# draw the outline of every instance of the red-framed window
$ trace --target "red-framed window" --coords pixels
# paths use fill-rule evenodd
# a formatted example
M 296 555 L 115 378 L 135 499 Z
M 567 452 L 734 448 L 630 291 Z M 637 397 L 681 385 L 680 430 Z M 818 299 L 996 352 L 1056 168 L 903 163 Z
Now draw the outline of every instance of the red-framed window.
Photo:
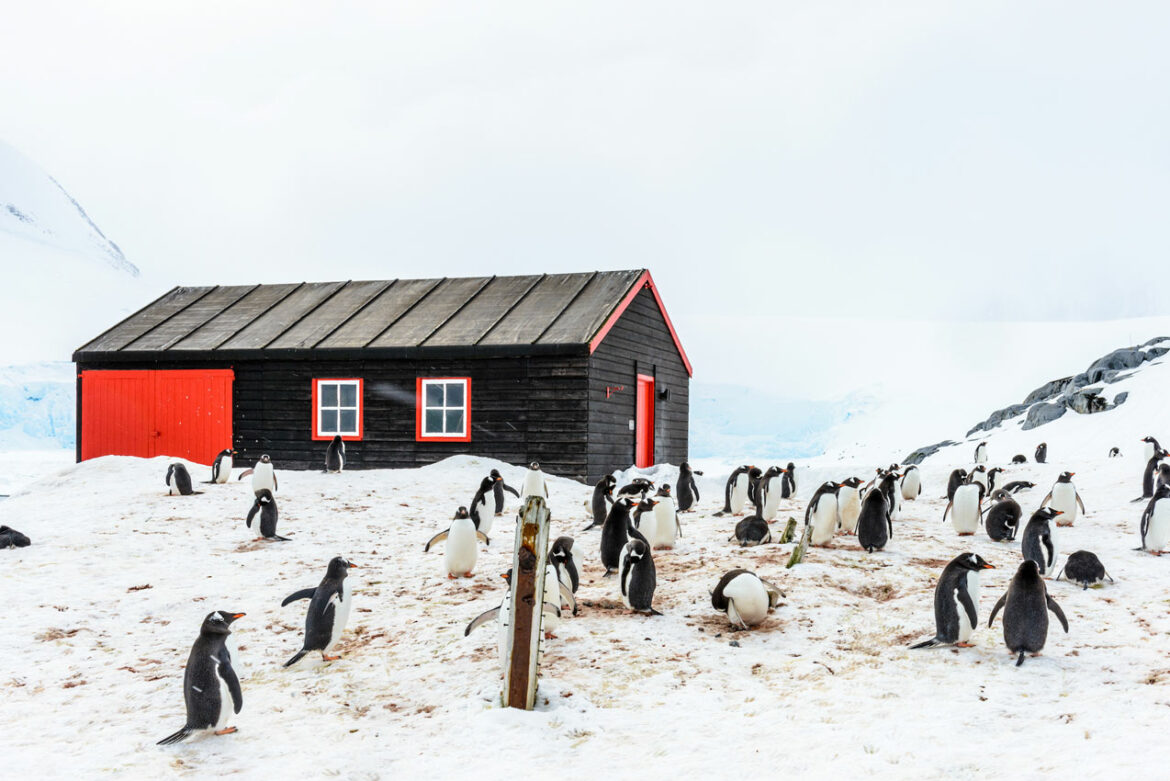
M 416 441 L 451 442 L 467 442 L 471 440 L 471 379 L 467 377 L 419 377 L 416 381 Z
M 363 391 L 364 381 L 360 378 L 313 378 L 312 383 L 312 440 L 331 440 L 339 433 L 344 441 L 360 441 L 363 437 L 364 396 Z

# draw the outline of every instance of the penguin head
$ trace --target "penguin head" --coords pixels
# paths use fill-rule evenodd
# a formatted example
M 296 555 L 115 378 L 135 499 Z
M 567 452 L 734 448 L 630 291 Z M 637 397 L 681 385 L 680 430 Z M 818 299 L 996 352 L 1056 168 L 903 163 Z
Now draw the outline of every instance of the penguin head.
M 219 634 L 226 635 L 231 633 L 230 625 L 236 620 L 244 616 L 244 613 L 238 613 L 227 611 L 214 611 L 206 616 L 202 626 L 201 631 L 213 634 Z
M 329 563 L 327 573 L 327 577 L 335 579 L 344 579 L 347 575 L 350 568 L 356 567 L 356 565 L 350 562 L 345 558 L 341 556 L 336 556 Z
M 670 484 L 663 484 L 658 490 L 656 494 L 658 496 L 671 497 L 671 488 Z M 1170 467 L 1166 468 L 1170 469 Z
M 1059 476 L 1057 482 L 1063 483 L 1067 483 L 1071 482 L 1071 478 L 1076 474 L 1073 472 L 1065 471 Z
M 267 489 L 263 489 L 256 493 L 256 501 L 261 504 L 266 504 L 274 502 L 274 498 L 271 492 Z
M 535 471 L 540 471 L 541 469 L 539 462 L 534 461 L 529 464 L 530 470 Z
M 758 479 L 763 473 L 759 468 L 753 466 L 749 471 L 749 476 L 754 479 Z
M 970 552 L 959 555 L 954 561 L 963 569 L 977 571 L 996 568 L 977 554 Z
M 271 463 L 271 457 L 267 454 L 263 454 L 260 458 L 260 462 L 266 464 Z
M 1033 519 L 1038 518 L 1049 521 L 1064 513 L 1061 511 L 1055 510 L 1048 506 L 1038 509 L 1032 516 Z
M 479 489 L 479 491 L 485 493 L 491 490 L 495 481 L 492 477 L 489 476 L 482 479 Z
M 492 469 L 489 474 L 492 479 L 497 481 L 503 479 L 498 469 Z
M 608 486 L 610 491 L 616 486 L 617 480 L 615 476 L 610 474 L 603 477 L 603 482 Z
M 789 462 L 785 467 L 786 471 L 791 472 L 795 469 L 795 465 L 793 462 Z
M 1154 499 L 1159 499 L 1170 498 L 1170 483 L 1163 482 L 1159 485 L 1154 494 Z
M 1003 468 L 995 467 L 987 471 L 989 476 L 1000 473 L 1005 471 Z
M 836 493 L 840 487 L 838 483 L 831 481 L 825 481 L 822 485 L 820 490 L 824 493 Z
M 571 551 L 574 541 L 573 537 L 565 536 L 560 536 L 554 542 L 552 548 L 552 556 L 561 560 L 571 557 Z
M 1006 501 L 1011 499 L 1010 494 L 1004 489 L 1000 488 L 995 490 L 992 495 L 991 498 L 996 501 Z
M 639 539 L 633 539 L 627 543 L 626 549 L 628 558 L 635 561 L 641 560 L 649 555 L 649 550 L 645 542 Z
M 863 482 L 861 478 L 855 477 L 850 477 L 840 484 L 841 487 L 858 488 Z
M 987 471 L 986 467 L 982 465 L 977 465 L 979 466 L 974 467 L 971 474 L 973 475 L 976 472 L 985 472 Z
M 466 506 L 459 506 L 453 518 L 453 519 L 465 519 L 469 518 L 469 512 Z
M 1020 564 L 1016 574 L 1016 578 L 1020 578 L 1026 580 L 1034 580 L 1043 584 L 1040 574 L 1039 566 L 1037 562 L 1031 559 L 1026 559 Z
M 771 466 L 763 475 L 764 479 L 775 477 L 784 472 L 784 470 L 777 466 Z
M 1147 436 L 1145 437 L 1143 437 L 1140 441 L 1144 443 L 1149 443 L 1151 444 L 1157 441 L 1153 437 Z
M 658 505 L 658 501 L 650 498 L 645 498 L 640 501 L 637 508 L 643 512 L 652 511 L 654 506 Z

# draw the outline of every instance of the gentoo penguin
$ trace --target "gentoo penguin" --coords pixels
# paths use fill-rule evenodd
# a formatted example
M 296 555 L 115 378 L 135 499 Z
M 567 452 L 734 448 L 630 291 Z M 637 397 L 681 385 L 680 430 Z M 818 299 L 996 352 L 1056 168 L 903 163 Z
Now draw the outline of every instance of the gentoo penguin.
M 165 482 L 168 488 L 168 495 L 173 495 L 177 494 L 185 496 L 194 494 L 190 473 L 182 463 L 173 463 L 169 465 L 166 475 Z
M 1036 448 L 1034 456 L 1036 462 L 1042 464 L 1046 463 L 1047 451 L 1047 447 L 1046 443 L 1042 442 Z
M 328 473 L 339 473 L 343 471 L 345 463 L 345 443 L 340 435 L 335 435 L 329 444 L 327 448 L 325 459 L 325 471 Z
M 806 507 L 805 526 L 811 526 L 810 544 L 819 547 L 826 547 L 834 536 L 838 522 L 838 499 L 837 494 L 840 484 L 832 481 L 827 481 L 818 488 Z
M 549 496 L 547 486 L 547 481 L 539 463 L 534 461 L 530 465 L 523 482 L 520 496 L 522 500 L 532 496 L 539 496 L 547 500 Z
M 1160 448 L 1155 450 L 1154 454 L 1147 462 L 1143 474 L 1142 488 L 1143 492 L 1141 496 L 1135 502 L 1151 498 L 1153 496 L 1155 488 L 1155 477 L 1160 467 L 1162 459 L 1166 458 L 1169 454 Z
M 509 635 L 509 624 L 511 620 L 511 593 L 510 588 L 506 593 L 500 605 L 481 614 L 472 620 L 465 629 L 465 637 L 478 627 L 494 620 L 497 624 L 498 653 L 501 669 L 507 664 L 507 651 Z M 542 626 L 547 627 L 559 620 L 560 610 L 558 605 L 545 600 L 542 606 Z M 501 576 L 510 583 L 511 570 Z
M 490 534 L 493 523 L 493 516 L 488 510 L 488 496 L 497 480 L 489 476 L 483 478 L 470 504 L 469 515 L 476 529 L 482 532 L 486 535 Z
M 883 477 L 886 475 L 892 475 L 895 479 L 892 481 L 883 481 L 879 484 L 886 493 L 888 512 L 891 520 L 897 518 L 900 512 L 902 499 L 900 491 L 898 487 L 898 481 L 902 476 L 899 465 L 893 464 L 883 473 Z
M 737 523 L 733 534 L 729 541 L 737 541 L 741 547 L 747 547 L 771 543 L 771 534 L 769 524 L 758 514 L 754 514 L 744 518 Z
M 274 495 L 278 489 L 277 479 L 269 455 L 264 454 L 253 468 L 244 471 L 238 476 L 240 480 L 250 475 L 254 494 L 266 489 Z
M 996 483 L 1000 474 L 1004 472 L 1004 469 L 1000 467 L 994 467 L 994 468 L 987 470 L 987 483 L 985 495 L 990 496 L 996 491 L 997 487 Z
M 944 568 L 937 584 L 934 596 L 934 608 L 936 624 L 935 637 L 911 646 L 911 649 L 931 648 L 941 645 L 955 645 L 961 647 L 970 647 L 970 639 L 974 629 L 978 624 L 978 605 L 980 589 L 980 571 L 995 568 L 976 554 L 968 552 L 956 557 Z
M 1147 550 L 1156 555 L 1162 555 L 1163 550 L 1170 541 L 1170 486 L 1162 485 L 1157 490 L 1144 511 L 1140 519 L 1141 545 L 1140 550 Z
M 968 483 L 977 484 L 982 485 L 982 495 L 986 497 L 990 493 L 989 488 L 987 471 L 986 467 L 981 464 L 973 468 L 968 478 Z
M 902 498 L 911 501 L 916 500 L 921 493 L 921 475 L 917 466 L 913 465 L 908 465 L 904 471 L 900 486 Z
M 681 527 L 678 520 L 674 502 L 669 484 L 663 484 L 656 493 L 653 514 L 655 522 L 653 535 L 646 534 L 647 539 L 652 548 L 673 548 L 676 538 L 681 536 Z
M 955 492 L 959 486 L 965 484 L 968 480 L 968 474 L 966 470 L 960 468 L 952 471 L 948 477 L 947 494 L 948 501 L 953 500 Z
M 747 629 L 760 623 L 767 617 L 768 612 L 776 606 L 783 595 L 778 587 L 745 569 L 733 569 L 722 576 L 711 595 L 712 606 L 717 610 L 726 614 L 733 629 Z
M 975 450 L 974 461 L 977 464 L 983 464 L 987 462 L 987 442 L 983 441 L 978 444 Z
M 30 539 L 25 535 L 5 525 L 0 525 L 0 549 L 10 548 L 28 547 L 31 543 Z
M 949 502 L 944 511 L 943 522 L 946 522 L 947 514 L 951 514 L 952 524 L 959 536 L 967 536 L 973 534 L 978 528 L 982 515 L 982 507 L 983 485 L 972 482 L 961 486 L 956 491 L 953 500 Z
M 493 493 L 495 508 L 494 512 L 495 516 L 502 516 L 505 503 L 505 492 L 510 492 L 519 499 L 520 493 L 514 488 L 506 484 L 498 469 L 492 469 L 489 475 L 493 480 Z
M 690 512 L 700 497 L 699 489 L 693 475 L 703 475 L 701 471 L 693 470 L 685 460 L 680 466 L 677 486 L 678 512 Z
M 482 540 L 490 546 L 490 540 L 484 532 L 477 529 L 465 508 L 460 507 L 448 529 L 435 535 L 425 544 L 424 553 L 428 552 L 432 545 L 445 540 L 444 562 L 449 580 L 459 577 L 471 578 L 478 558 L 478 540 Z
M 777 466 L 771 466 L 761 477 L 759 483 L 759 490 L 763 504 L 762 514 L 765 519 L 772 522 L 777 516 L 782 495 L 781 484 L 785 470 Z
M 990 538 L 995 541 L 1011 541 L 1015 539 L 1022 513 L 1020 505 L 1003 489 L 998 489 L 992 497 L 995 502 L 988 511 L 984 522 L 986 530 Z
M 352 594 L 347 580 L 348 570 L 356 566 L 339 555 L 330 561 L 326 574 L 318 586 L 294 592 L 283 600 L 282 607 L 299 600 L 311 599 L 305 622 L 305 635 L 302 648 L 282 666 L 290 667 L 311 651 L 320 651 L 324 660 L 335 661 L 341 656 L 330 656 L 329 652 L 337 643 L 346 625 L 352 605 Z
M 1057 542 L 1051 523 L 1060 513 L 1049 507 L 1040 507 L 1031 517 L 1024 529 L 1021 541 L 1021 551 L 1024 558 L 1035 562 L 1044 574 L 1055 572 L 1055 564 L 1057 556 Z
M 1108 458 L 1115 458 L 1121 456 L 1121 452 L 1119 448 L 1115 446 L 1110 449 L 1108 453 Z
M 650 548 L 644 540 L 633 539 L 626 544 L 622 552 L 620 564 L 620 578 L 623 601 L 629 610 L 655 615 L 663 615 L 651 606 L 656 586 L 656 570 Z
M 591 510 L 593 519 L 589 526 L 581 531 L 586 531 L 596 526 L 602 526 L 608 513 L 609 506 L 614 501 L 613 492 L 616 485 L 616 478 L 611 474 L 601 478 L 595 485 L 591 502 Z
M 620 488 L 617 492 L 617 498 L 625 497 L 629 498 L 636 503 L 642 501 L 654 487 L 654 482 L 646 478 L 638 477 L 633 479 L 630 483 Z
M 579 584 L 579 575 L 572 553 L 573 537 L 561 536 L 555 540 L 550 550 L 549 558 L 556 571 L 559 583 L 568 588 L 573 594 L 577 592 Z
M 1070 555 L 1061 571 L 1055 579 L 1059 581 L 1062 575 L 1067 575 L 1067 580 L 1081 585 L 1083 590 L 1101 583 L 1107 578 L 1114 583 L 1097 556 L 1089 551 L 1079 550 Z
M 781 482 L 781 498 L 792 499 L 796 497 L 797 486 L 796 475 L 796 468 L 793 462 L 789 462 L 785 467 L 784 476 Z
M 1164 463 L 1159 466 L 1157 477 L 1155 484 L 1155 490 L 1163 485 L 1170 485 L 1170 464 L 1166 464 Z
M 1152 458 L 1159 452 L 1163 450 L 1160 446 L 1157 439 L 1151 436 L 1147 436 L 1142 438 L 1140 441 L 1146 444 L 1143 450 L 1143 459 L 1148 462 Z
M 228 448 L 217 454 L 211 468 L 211 482 L 217 484 L 224 484 L 230 479 L 231 471 L 233 467 L 233 458 L 236 453 L 234 449 Z
M 1022 454 L 1016 454 L 1011 460 L 1011 464 L 1020 464 L 1027 463 L 1027 458 Z
M 1004 608 L 1003 633 L 1006 646 L 1014 654 L 1018 654 L 1016 666 L 1022 665 L 1027 652 L 1037 657 L 1045 646 L 1049 621 L 1047 613 L 1050 609 L 1057 617 L 1067 634 L 1068 622 L 1061 608 L 1047 593 L 1046 586 L 1035 561 L 1027 560 L 1021 563 L 1006 592 L 997 602 L 992 611 L 988 624 L 990 628 L 999 609 Z
M 207 615 L 202 624 L 199 636 L 194 643 L 186 665 L 183 685 L 187 716 L 186 724 L 178 731 L 159 741 L 157 745 L 168 745 L 180 742 L 196 731 L 214 729 L 217 736 L 236 732 L 237 728 L 227 726 L 232 715 L 239 713 L 242 707 L 242 692 L 226 640 L 231 633 L 230 625 L 246 614 L 223 611 L 216 611 Z
M 1034 483 L 1026 481 L 1012 481 L 1003 486 L 1003 490 L 1013 494 L 1036 487 Z
M 856 534 L 857 523 L 861 510 L 861 499 L 859 488 L 862 482 L 861 478 L 851 477 L 840 483 L 837 494 L 838 500 L 838 521 L 839 529 L 850 535 Z
M 871 553 L 882 549 L 893 536 L 892 522 L 888 507 L 887 492 L 881 489 L 881 485 L 888 482 L 891 487 L 898 477 L 893 474 L 887 474 L 877 488 L 866 493 L 862 506 L 857 527 L 858 542 L 862 548 Z
M 1082 501 L 1071 479 L 1076 473 L 1066 471 L 1061 474 L 1050 492 L 1041 503 L 1042 507 L 1048 504 L 1055 510 L 1059 511 L 1060 516 L 1055 523 L 1059 526 L 1072 526 L 1077 518 L 1077 510 L 1084 514 L 1085 509 Z
M 640 534 L 633 526 L 632 517 L 633 500 L 628 497 L 620 497 L 613 503 L 602 529 L 600 545 L 600 559 L 607 576 L 618 570 L 621 554 L 632 532 Z
M 748 475 L 748 500 L 754 506 L 758 512 L 762 510 L 762 499 L 760 493 L 760 483 L 763 472 L 758 468 L 753 466 Z
M 286 541 L 290 539 L 276 534 L 276 530 L 278 519 L 278 509 L 273 495 L 266 489 L 257 494 L 253 504 L 246 517 L 246 526 L 251 529 L 254 516 L 260 512 L 260 522 L 259 527 L 261 538 L 273 541 Z
M 750 480 L 749 475 L 754 466 L 744 465 L 735 469 L 728 478 L 725 488 L 725 504 L 721 513 L 739 515 L 743 513 L 745 504 L 748 497 L 748 491 Z

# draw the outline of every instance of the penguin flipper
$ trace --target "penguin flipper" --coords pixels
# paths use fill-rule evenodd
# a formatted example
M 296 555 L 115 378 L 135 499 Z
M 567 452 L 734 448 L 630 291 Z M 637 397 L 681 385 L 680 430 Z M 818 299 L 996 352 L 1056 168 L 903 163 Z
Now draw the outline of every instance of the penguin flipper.
M 1062 567 L 1061 569 L 1054 579 L 1054 580 L 1059 581 L 1065 570 L 1065 567 Z M 1066 561 L 1066 565 L 1067 567 L 1067 563 Z
M 1044 507 L 1051 500 L 1052 496 L 1051 490 L 1042 501 L 1039 507 Z
M 479 615 L 468 624 L 465 630 L 465 638 L 472 631 L 488 621 L 498 619 L 501 608 L 498 606 Z
M 559 582 L 558 578 L 558 582 L 561 598 L 562 600 L 568 604 L 572 611 L 573 615 L 576 615 L 578 611 L 578 607 L 573 592 L 563 583 Z
M 238 476 L 238 480 L 242 480 L 244 478 L 254 473 L 254 469 L 249 469 L 245 470 Z
M 297 662 L 307 654 L 310 650 L 302 648 L 301 650 L 297 652 L 294 656 L 283 664 L 285 668 L 289 667 Z
M 259 500 L 256 500 L 249 511 L 246 518 L 246 525 L 249 530 L 252 526 L 253 519 L 256 513 L 260 511 L 261 507 Z
M 424 548 L 424 553 L 429 551 L 429 549 L 432 545 L 447 539 L 449 533 L 449 529 L 437 534 L 427 542 Z M 482 536 L 482 533 L 477 530 L 477 535 Z
M 171 735 L 157 742 L 157 745 L 171 745 L 183 741 L 190 735 L 191 731 L 188 727 L 185 726 Z
M 733 626 L 737 626 L 745 630 L 749 628 L 747 624 L 738 612 L 734 604 L 734 599 L 728 599 L 727 610 L 726 610 L 728 618 Z
M 999 611 L 1006 604 L 1007 593 L 1003 594 L 993 608 L 988 621 L 988 627 L 991 627 L 995 617 Z
M 316 594 L 316 587 L 303 589 L 291 594 L 282 601 L 281 606 L 283 607 L 295 601 L 306 599 L 310 599 Z
M 945 523 L 948 514 L 952 508 L 953 504 L 953 500 L 949 501 L 944 511 L 944 515 L 941 522 Z
M 241 686 L 237 675 L 230 663 L 230 657 L 225 649 L 222 654 L 223 658 L 217 667 L 218 673 L 227 685 L 232 701 L 234 713 L 238 714 L 241 711 L 243 702 Z
M 776 607 L 780 600 L 784 595 L 778 586 L 760 577 L 759 579 L 768 596 L 769 606 L 770 609 Z
M 1076 502 L 1082 514 L 1084 514 L 1088 511 L 1086 511 L 1079 493 L 1075 495 Z
M 502 486 L 503 490 L 511 493 L 519 499 L 519 492 L 514 488 L 504 483 Z
M 1067 619 L 1059 605 L 1050 595 L 1046 596 L 1048 609 L 1056 615 L 1066 633 L 1069 631 Z
M 481 531 L 480 532 L 477 528 L 476 532 L 477 538 L 485 542 L 486 545 L 490 545 L 490 538 L 486 534 Z
M 956 591 L 957 600 L 966 612 L 971 626 L 975 627 L 978 625 L 976 608 L 972 599 L 966 588 L 959 588 Z

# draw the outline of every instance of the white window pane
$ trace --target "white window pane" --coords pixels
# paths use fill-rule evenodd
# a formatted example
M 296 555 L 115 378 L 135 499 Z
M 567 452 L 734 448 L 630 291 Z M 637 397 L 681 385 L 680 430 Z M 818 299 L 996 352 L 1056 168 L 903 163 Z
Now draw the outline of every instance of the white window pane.
M 443 401 L 444 397 L 442 384 L 436 383 L 425 384 L 425 407 L 439 407 L 443 406 Z
M 357 386 L 354 384 L 340 384 L 340 406 L 357 408 Z
M 344 433 L 356 433 L 357 429 L 357 414 L 356 410 L 343 409 L 340 413 L 340 431 Z
M 325 434 L 338 433 L 338 414 L 337 410 L 322 410 L 320 413 L 320 433 Z
M 424 433 L 429 434 L 443 434 L 443 414 L 442 410 L 427 410 L 425 414 L 424 424 Z
M 464 434 L 463 426 L 464 414 L 462 410 L 449 410 L 445 412 L 446 418 L 446 433 L 451 434 Z
M 446 407 L 464 407 L 464 387 L 463 383 L 446 383 Z
M 321 383 L 319 387 L 320 394 L 319 399 L 320 406 L 325 407 L 336 407 L 338 402 L 338 387 L 336 383 Z

